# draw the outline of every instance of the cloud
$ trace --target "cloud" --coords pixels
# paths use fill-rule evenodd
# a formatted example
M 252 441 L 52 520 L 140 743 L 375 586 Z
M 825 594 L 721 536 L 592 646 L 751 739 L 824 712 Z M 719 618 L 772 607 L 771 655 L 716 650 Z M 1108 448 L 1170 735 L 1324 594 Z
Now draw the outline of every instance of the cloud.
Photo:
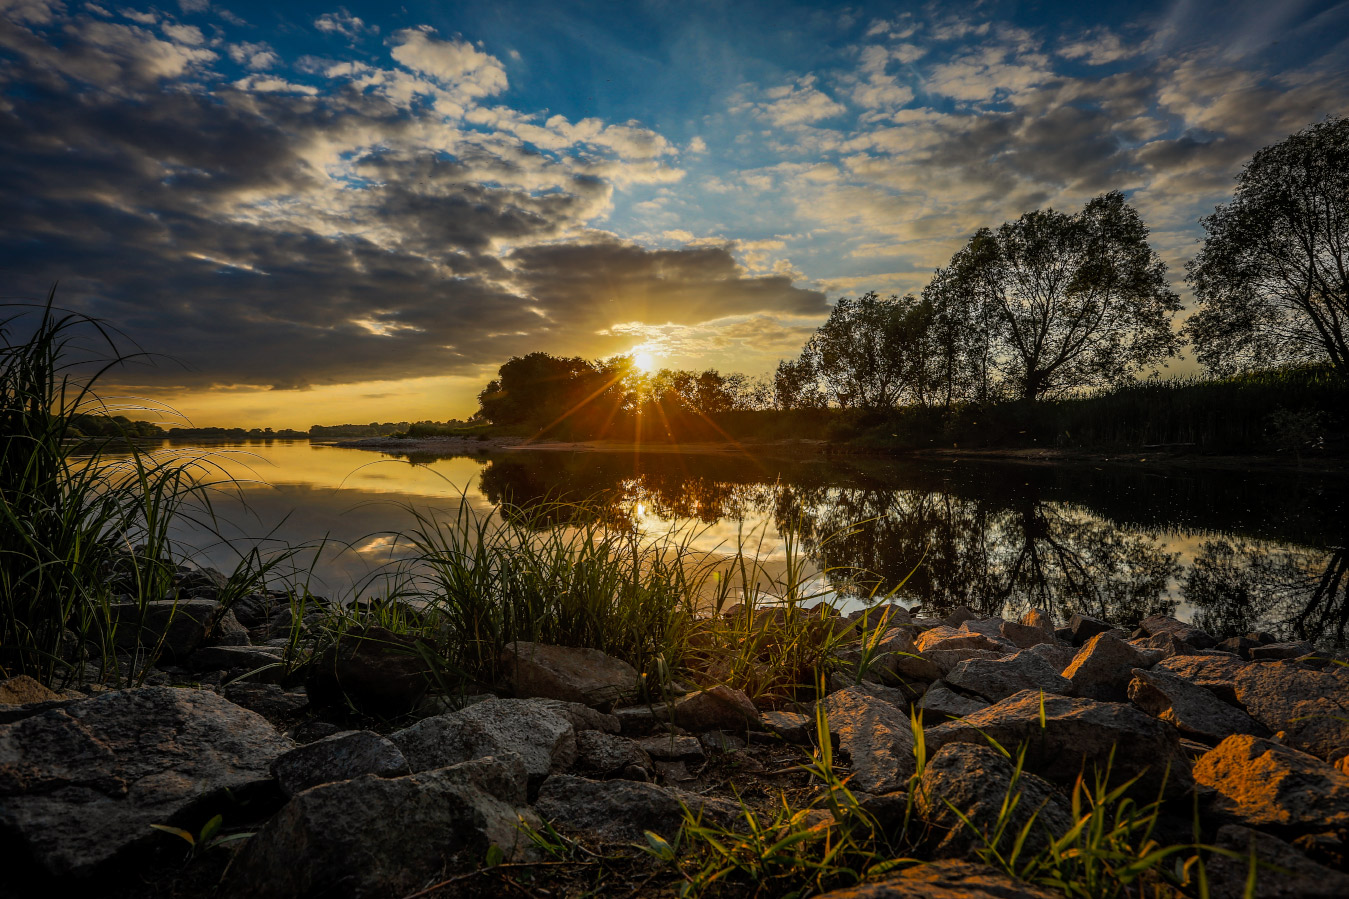
M 1102 27 L 1091 30 L 1084 34 L 1065 41 L 1057 51 L 1058 55 L 1067 59 L 1080 60 L 1090 65 L 1104 65 L 1136 57 L 1147 51 L 1146 42 L 1128 44 L 1116 33 L 1107 28 Z
M 278 54 L 265 42 L 242 42 L 228 45 L 227 52 L 233 61 L 250 69 L 257 70 L 264 70 L 276 66 L 280 61 Z
M 757 109 L 775 125 L 781 127 L 805 125 L 842 114 L 847 109 L 816 88 L 816 76 L 807 75 L 792 84 L 771 89 L 765 92 L 768 102 L 757 104 Z
M 22 24 L 41 25 L 48 24 L 65 12 L 65 4 L 59 0 L 0 0 L 0 13 L 15 23 Z
M 432 33 L 418 29 L 404 29 L 394 36 L 393 58 L 410 69 L 457 88 L 474 97 L 490 96 L 504 91 L 508 85 L 505 69 L 496 58 L 475 48 L 468 41 L 438 39 Z
M 369 25 L 361 18 L 353 15 L 343 7 L 334 12 L 320 15 L 314 22 L 315 28 L 324 33 L 341 35 L 354 43 L 363 33 L 378 34 L 379 30 L 378 26 Z

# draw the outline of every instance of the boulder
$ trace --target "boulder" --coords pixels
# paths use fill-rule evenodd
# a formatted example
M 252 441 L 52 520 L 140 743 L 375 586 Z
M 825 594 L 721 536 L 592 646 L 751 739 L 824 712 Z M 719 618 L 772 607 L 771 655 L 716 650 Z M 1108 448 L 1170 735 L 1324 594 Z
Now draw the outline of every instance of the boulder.
M 931 726 L 948 718 L 961 717 L 988 707 L 989 703 L 983 700 L 973 699 L 953 691 L 942 681 L 938 681 L 929 688 L 917 705 L 924 713 L 924 726 Z
M 1313 654 L 1316 649 L 1310 642 L 1298 641 L 1255 646 L 1249 650 L 1249 656 L 1252 661 L 1274 661 L 1294 659 Z
M 576 733 L 577 755 L 576 768 L 602 778 L 622 773 L 631 766 L 649 772 L 652 768 L 652 759 L 634 740 L 594 730 L 587 730 Z
M 1349 829 L 1349 777 L 1317 758 L 1273 741 L 1247 735 L 1233 735 L 1200 758 L 1193 769 L 1196 781 L 1215 790 L 1217 795 L 1213 801 L 1215 810 L 1232 815 L 1251 826 L 1298 832 L 1314 832 Z
M 1240 854 L 1235 858 L 1213 853 L 1205 863 L 1211 899 L 1247 899 L 1246 886 L 1250 854 L 1254 854 L 1259 864 L 1254 899 L 1342 899 L 1349 894 L 1349 873 L 1337 871 L 1312 861 L 1292 846 L 1274 836 L 1237 825 L 1225 825 L 1218 830 L 1215 842 L 1216 847 Z
M 1023 743 L 1027 745 L 1026 769 L 1062 786 L 1071 786 L 1083 769 L 1104 769 L 1113 754 L 1112 783 L 1140 775 L 1133 792 L 1140 797 L 1155 798 L 1165 778 L 1167 796 L 1183 795 L 1193 785 L 1189 761 L 1182 749 L 1175 729 L 1128 705 L 1024 691 L 979 711 L 925 731 L 929 757 L 949 742 L 985 743 L 990 737 L 1013 753 Z M 1041 725 L 1042 701 L 1044 721 Z
M 1199 628 L 1169 616 L 1150 616 L 1140 621 L 1140 627 L 1151 637 L 1163 634 L 1169 634 L 1184 643 L 1197 649 L 1214 648 L 1218 642 L 1217 638 Z
M 965 605 L 959 606 L 943 619 L 946 624 L 953 628 L 958 628 L 967 621 L 975 620 L 979 620 L 980 616 L 976 612 Z
M 761 714 L 763 721 L 767 728 L 787 742 L 802 745 L 811 745 L 816 735 L 815 718 L 802 713 L 786 711 L 768 711 Z
M 1004 642 L 1000 629 L 1006 622 L 1000 618 L 988 618 L 984 619 L 969 619 L 962 622 L 957 628 L 957 633 L 978 633 L 987 636 L 1000 645 Z
M 684 807 L 705 820 L 728 826 L 741 816 L 737 803 L 651 784 L 628 781 L 596 781 L 570 775 L 554 775 L 543 783 L 535 804 L 538 813 L 561 831 L 576 833 L 607 843 L 645 843 L 644 832 L 649 830 L 672 841 L 684 822 Z
M 1055 642 L 1038 644 L 1025 651 L 1043 658 L 1049 662 L 1060 675 L 1072 662 L 1076 655 L 1076 650 L 1072 647 L 1062 643 Z
M 232 702 L 261 715 L 275 724 L 279 724 L 291 721 L 307 709 L 309 705 L 307 693 L 287 691 L 277 684 L 265 683 L 239 682 L 226 686 L 223 690 L 223 695 Z
M 1061 899 L 1060 894 L 1036 888 L 1007 876 L 990 867 L 974 863 L 954 860 L 945 860 L 909 868 L 897 876 L 842 888 L 821 895 L 818 899 Z
M 217 620 L 207 635 L 208 642 L 217 645 L 226 645 L 235 646 L 248 645 L 250 641 L 248 629 L 240 622 L 232 609 L 227 609 Z
M 865 792 L 878 794 L 891 792 L 906 787 L 909 779 L 916 771 L 915 744 L 909 716 L 894 705 L 878 699 L 859 687 L 852 687 L 829 695 L 824 701 L 830 733 L 838 739 L 840 747 L 849 755 L 853 777 L 850 785 Z
M 520 699 L 489 699 L 454 713 L 428 718 L 389 735 L 389 739 L 399 748 L 413 772 L 442 768 L 476 758 L 517 754 L 532 782 L 536 784 L 553 771 L 568 768 L 577 758 L 576 732 L 570 721 L 537 701 Z
M 430 684 L 431 670 L 414 640 L 375 626 L 350 630 L 315 657 L 308 670 L 306 684 L 311 701 L 317 708 L 339 713 L 351 709 L 364 714 L 391 719 L 412 711 L 422 699 Z
M 538 827 L 539 820 L 526 806 L 526 772 L 518 757 L 480 758 L 452 766 L 391 779 L 370 775 L 316 787 L 298 794 L 251 839 L 235 859 L 224 894 L 259 899 L 298 899 L 333 896 L 368 899 L 407 895 L 452 871 L 477 867 L 491 846 L 497 846 L 509 861 L 524 858 L 530 842 L 517 826 L 519 819 Z
M 966 648 L 936 649 L 925 651 L 922 656 L 922 661 L 932 666 L 936 677 L 931 679 L 943 678 L 963 662 L 974 659 L 992 660 L 1004 657 L 1007 653 L 1001 649 L 997 650 Z
M 706 754 L 701 743 L 696 737 L 669 734 L 651 736 L 637 741 L 638 747 L 653 759 L 672 762 L 680 761 L 693 762 L 703 762 L 706 758 Z
M 353 778 L 368 774 L 380 777 L 399 777 L 410 773 L 408 764 L 396 745 L 376 733 L 361 730 L 341 732 L 298 747 L 283 754 L 272 762 L 271 771 L 285 795 L 289 797 L 315 786 Z
M 999 632 L 1001 637 L 1022 649 L 1028 649 L 1036 645 L 1056 642 L 1051 629 L 1019 623 L 1003 621 L 1000 626 Z
M 1286 743 L 1323 759 L 1336 758 L 1349 749 L 1349 668 L 1334 665 L 1324 670 L 1311 669 L 1292 662 L 1250 663 L 1239 670 L 1233 681 L 1237 699 L 1252 717 L 1273 732 L 1284 732 Z
M 602 712 L 582 704 L 553 699 L 532 700 L 534 706 L 548 710 L 567 720 L 578 733 L 587 730 L 596 730 L 608 733 L 620 733 L 620 723 L 615 716 Z M 475 701 L 482 702 L 493 697 L 488 696 Z
M 1081 646 L 1098 634 L 1113 630 L 1113 626 L 1107 622 L 1085 615 L 1075 613 L 1071 618 L 1067 626 L 1069 641 L 1075 646 Z
M 1013 793 L 1019 793 L 1020 798 L 996 848 L 1006 853 L 1023 828 L 1034 819 L 1024 846 L 1027 855 L 1033 855 L 1046 845 L 1046 834 L 1057 836 L 1072 828 L 1073 817 L 1066 803 L 1049 783 L 1033 774 L 1022 772 L 1014 779 L 1015 772 L 1011 761 L 990 746 L 967 743 L 950 743 L 940 749 L 928 762 L 921 778 L 916 807 L 923 818 L 938 834 L 933 852 L 935 857 L 962 857 L 977 849 L 992 845 L 995 829 L 1006 798 Z M 969 823 L 964 823 L 952 808 L 959 809 Z
M 968 649 L 1005 652 L 1005 646 L 984 634 L 970 631 L 962 631 L 942 625 L 923 632 L 914 641 L 918 651 L 925 655 L 933 651 Z
M 116 628 L 114 640 L 119 648 L 130 649 L 138 646 L 150 648 L 158 647 L 160 656 L 173 660 L 183 659 L 200 646 L 221 610 L 220 603 L 212 599 L 184 599 L 180 600 L 157 600 L 144 603 L 128 602 L 113 603 L 108 608 Z
M 678 726 L 694 732 L 713 730 L 743 731 L 748 728 L 761 729 L 762 725 L 759 711 L 743 692 L 723 685 L 717 685 L 704 690 L 686 695 L 676 702 L 671 711 L 671 720 Z
M 0 705 L 18 706 L 36 703 L 59 701 L 65 697 L 46 687 L 32 677 L 25 675 L 20 675 L 0 681 Z
M 1154 666 L 1155 670 L 1164 671 L 1211 692 L 1220 699 L 1230 704 L 1238 704 L 1235 682 L 1239 673 L 1247 668 L 1248 664 L 1231 655 L 1207 654 L 1173 655 L 1160 661 Z
M 1062 674 L 1071 682 L 1071 692 L 1076 695 L 1101 701 L 1125 701 L 1133 670 L 1143 666 L 1143 658 L 1138 651 L 1111 633 L 1100 633 L 1089 638 Z
M 639 674 L 631 665 L 596 649 L 556 646 L 520 641 L 507 646 L 499 660 L 506 684 L 514 696 L 548 698 L 578 703 L 606 710 L 619 703 L 632 701 L 638 694 Z
M 1020 625 L 1040 629 L 1052 635 L 1055 629 L 1053 618 L 1046 610 L 1038 608 L 1031 608 L 1021 616 L 1018 622 Z
M 1213 693 L 1166 671 L 1135 669 L 1128 690 L 1129 699 L 1144 712 L 1176 726 L 1183 735 L 1211 744 L 1216 743 L 1233 734 L 1268 735 L 1267 731 L 1246 713 L 1217 699 Z
M 946 678 L 947 682 L 957 688 L 997 701 L 1024 690 L 1036 690 L 1067 695 L 1072 686 L 1069 680 L 1061 676 L 1051 663 L 1038 654 L 1022 651 L 1009 656 L 993 659 L 969 659 L 958 664 Z
M 162 838 L 149 826 L 193 824 L 198 813 L 230 795 L 240 797 L 271 784 L 270 762 L 294 745 L 264 719 L 211 692 L 161 687 L 109 692 L 0 727 L 0 832 L 10 833 L 42 868 L 54 875 L 88 876 Z

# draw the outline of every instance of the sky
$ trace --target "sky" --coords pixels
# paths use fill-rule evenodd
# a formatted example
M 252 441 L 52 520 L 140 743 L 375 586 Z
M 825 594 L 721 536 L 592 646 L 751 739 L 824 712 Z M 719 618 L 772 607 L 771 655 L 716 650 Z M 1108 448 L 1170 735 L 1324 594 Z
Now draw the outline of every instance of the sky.
M 335 3 L 181 0 L 145 5 L 69 0 L 0 0 L 0 296 L 41 299 L 56 282 L 58 304 L 105 318 L 144 351 L 149 362 L 119 371 L 104 392 L 121 404 L 169 404 L 196 425 L 286 426 L 467 417 L 477 393 L 505 359 L 537 350 L 596 358 L 640 351 L 662 366 L 766 373 L 798 350 L 842 295 L 917 292 L 974 231 L 1043 207 L 1072 211 L 1100 192 L 1121 189 L 1141 213 L 1184 301 L 1184 267 L 1203 235 L 1197 219 L 1228 199 L 1241 166 L 1254 151 L 1327 116 L 1349 114 L 1349 2 L 965 3 L 619 2 Z

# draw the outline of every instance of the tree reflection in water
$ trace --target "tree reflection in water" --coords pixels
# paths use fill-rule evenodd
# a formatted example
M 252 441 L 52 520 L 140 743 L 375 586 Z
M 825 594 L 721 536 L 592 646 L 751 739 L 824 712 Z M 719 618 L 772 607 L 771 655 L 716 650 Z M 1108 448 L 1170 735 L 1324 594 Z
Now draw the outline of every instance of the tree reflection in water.
M 963 603 L 985 614 L 1014 615 L 1031 606 L 1049 608 L 1062 620 L 1075 611 L 1128 624 L 1148 615 L 1190 610 L 1201 625 L 1225 636 L 1263 628 L 1281 636 L 1343 647 L 1349 613 L 1349 560 L 1343 542 L 1327 545 L 1328 523 L 1340 521 L 1347 504 L 1344 485 L 1226 472 L 1163 474 L 1124 468 L 1103 470 L 1081 466 L 941 465 L 892 460 L 757 459 L 718 455 L 519 452 L 491 457 L 479 484 L 488 500 L 532 505 L 556 499 L 592 500 L 585 514 L 602 516 L 614 527 L 635 528 L 654 517 L 662 521 L 770 523 L 780 533 L 797 532 L 812 559 L 841 593 L 865 596 L 898 588 L 897 596 L 940 616 Z

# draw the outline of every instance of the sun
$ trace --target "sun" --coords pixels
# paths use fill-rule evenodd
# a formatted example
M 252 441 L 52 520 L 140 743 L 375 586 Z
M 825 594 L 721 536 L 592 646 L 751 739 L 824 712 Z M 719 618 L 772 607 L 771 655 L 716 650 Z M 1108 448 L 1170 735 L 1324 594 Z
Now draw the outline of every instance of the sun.
M 634 352 L 631 357 L 633 366 L 641 372 L 649 374 L 656 370 L 656 362 L 654 356 L 648 352 Z

